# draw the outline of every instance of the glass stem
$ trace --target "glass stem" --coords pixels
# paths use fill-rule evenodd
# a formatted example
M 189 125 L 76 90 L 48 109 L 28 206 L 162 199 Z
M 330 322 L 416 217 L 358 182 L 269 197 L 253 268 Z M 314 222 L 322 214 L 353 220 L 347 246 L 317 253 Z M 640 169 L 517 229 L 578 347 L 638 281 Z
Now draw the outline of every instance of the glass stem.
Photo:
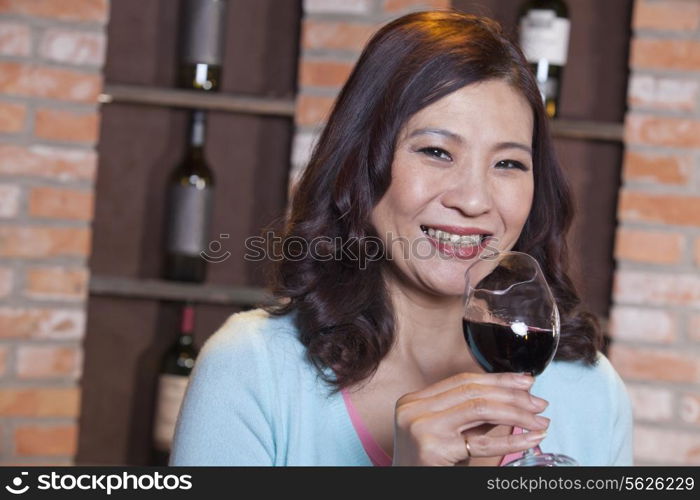
M 538 445 L 528 448 L 523 454 L 523 458 L 528 457 L 532 457 L 542 455 L 543 452 L 541 450 L 539 444 Z M 523 428 L 523 433 L 527 433 L 531 431 L 524 429 Z M 531 373 L 524 373 L 522 374 L 527 374 L 532 375 Z M 534 375 L 533 378 L 535 378 Z M 534 386 L 534 381 L 533 384 Z
M 539 445 L 535 446 L 527 449 L 523 454 L 523 458 L 528 457 L 532 457 L 542 455 L 542 452 Z

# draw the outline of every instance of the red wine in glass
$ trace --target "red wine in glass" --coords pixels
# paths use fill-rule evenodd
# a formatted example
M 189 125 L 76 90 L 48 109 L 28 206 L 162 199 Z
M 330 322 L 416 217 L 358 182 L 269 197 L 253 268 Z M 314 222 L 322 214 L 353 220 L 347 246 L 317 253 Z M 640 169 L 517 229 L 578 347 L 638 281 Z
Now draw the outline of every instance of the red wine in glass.
M 543 372 L 545 368 L 554 356 L 557 346 L 557 338 L 551 330 L 528 326 L 521 322 L 516 322 L 511 325 L 501 325 L 490 323 L 473 322 L 463 319 L 463 332 L 468 345 L 476 359 L 485 370 L 491 373 L 498 372 L 505 372 L 528 373 L 535 376 Z

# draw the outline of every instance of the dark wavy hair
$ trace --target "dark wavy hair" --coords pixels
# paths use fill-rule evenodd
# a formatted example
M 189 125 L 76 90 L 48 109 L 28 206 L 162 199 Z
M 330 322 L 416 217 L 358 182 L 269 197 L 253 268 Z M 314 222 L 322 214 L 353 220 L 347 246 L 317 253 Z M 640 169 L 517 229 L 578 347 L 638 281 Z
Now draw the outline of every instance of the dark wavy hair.
M 281 260 L 275 270 L 272 290 L 281 303 L 267 310 L 276 315 L 292 313 L 308 356 L 324 379 L 337 390 L 369 378 L 393 345 L 395 321 L 392 307 L 382 275 L 387 259 L 372 259 L 364 242 L 377 235 L 369 220 L 371 212 L 391 183 L 391 166 L 398 134 L 410 117 L 423 108 L 466 85 L 497 79 L 507 82 L 527 99 L 534 114 L 533 151 L 535 188 L 532 209 L 514 249 L 528 253 L 538 260 L 557 300 L 561 315 L 562 331 L 556 360 L 580 360 L 593 365 L 602 339 L 595 317 L 578 309 L 580 300 L 567 273 L 568 265 L 566 235 L 574 213 L 569 188 L 556 159 L 540 94 L 533 76 L 519 48 L 504 35 L 498 22 L 452 10 L 411 13 L 387 24 L 372 37 L 340 93 L 295 192 L 281 238 L 303 246 L 303 258 Z

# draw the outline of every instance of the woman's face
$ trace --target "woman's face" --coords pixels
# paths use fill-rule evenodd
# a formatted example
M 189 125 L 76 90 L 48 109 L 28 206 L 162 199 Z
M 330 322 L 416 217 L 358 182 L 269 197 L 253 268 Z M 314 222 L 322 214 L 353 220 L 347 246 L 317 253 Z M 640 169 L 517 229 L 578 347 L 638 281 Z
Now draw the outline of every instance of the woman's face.
M 403 283 L 432 295 L 459 296 L 464 292 L 464 274 L 469 264 L 489 249 L 508 250 L 515 244 L 531 209 L 534 188 L 532 151 L 533 113 L 526 99 L 503 80 L 492 80 L 464 87 L 444 97 L 413 115 L 399 133 L 392 165 L 392 179 L 389 188 L 372 212 L 371 222 L 386 245 L 389 256 Z

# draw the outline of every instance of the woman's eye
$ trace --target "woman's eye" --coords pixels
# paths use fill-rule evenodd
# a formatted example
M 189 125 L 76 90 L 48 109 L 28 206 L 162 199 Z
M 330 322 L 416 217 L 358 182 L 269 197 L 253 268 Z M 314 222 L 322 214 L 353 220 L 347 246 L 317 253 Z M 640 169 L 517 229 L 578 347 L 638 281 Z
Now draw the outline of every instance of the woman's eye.
M 452 158 L 448 152 L 443 149 L 435 147 L 427 147 L 419 150 L 419 152 L 423 153 L 429 156 L 445 160 L 450 160 L 451 162 Z
M 496 163 L 496 168 L 513 169 L 517 169 L 525 171 L 529 171 L 529 167 L 518 161 L 512 160 L 502 160 Z

